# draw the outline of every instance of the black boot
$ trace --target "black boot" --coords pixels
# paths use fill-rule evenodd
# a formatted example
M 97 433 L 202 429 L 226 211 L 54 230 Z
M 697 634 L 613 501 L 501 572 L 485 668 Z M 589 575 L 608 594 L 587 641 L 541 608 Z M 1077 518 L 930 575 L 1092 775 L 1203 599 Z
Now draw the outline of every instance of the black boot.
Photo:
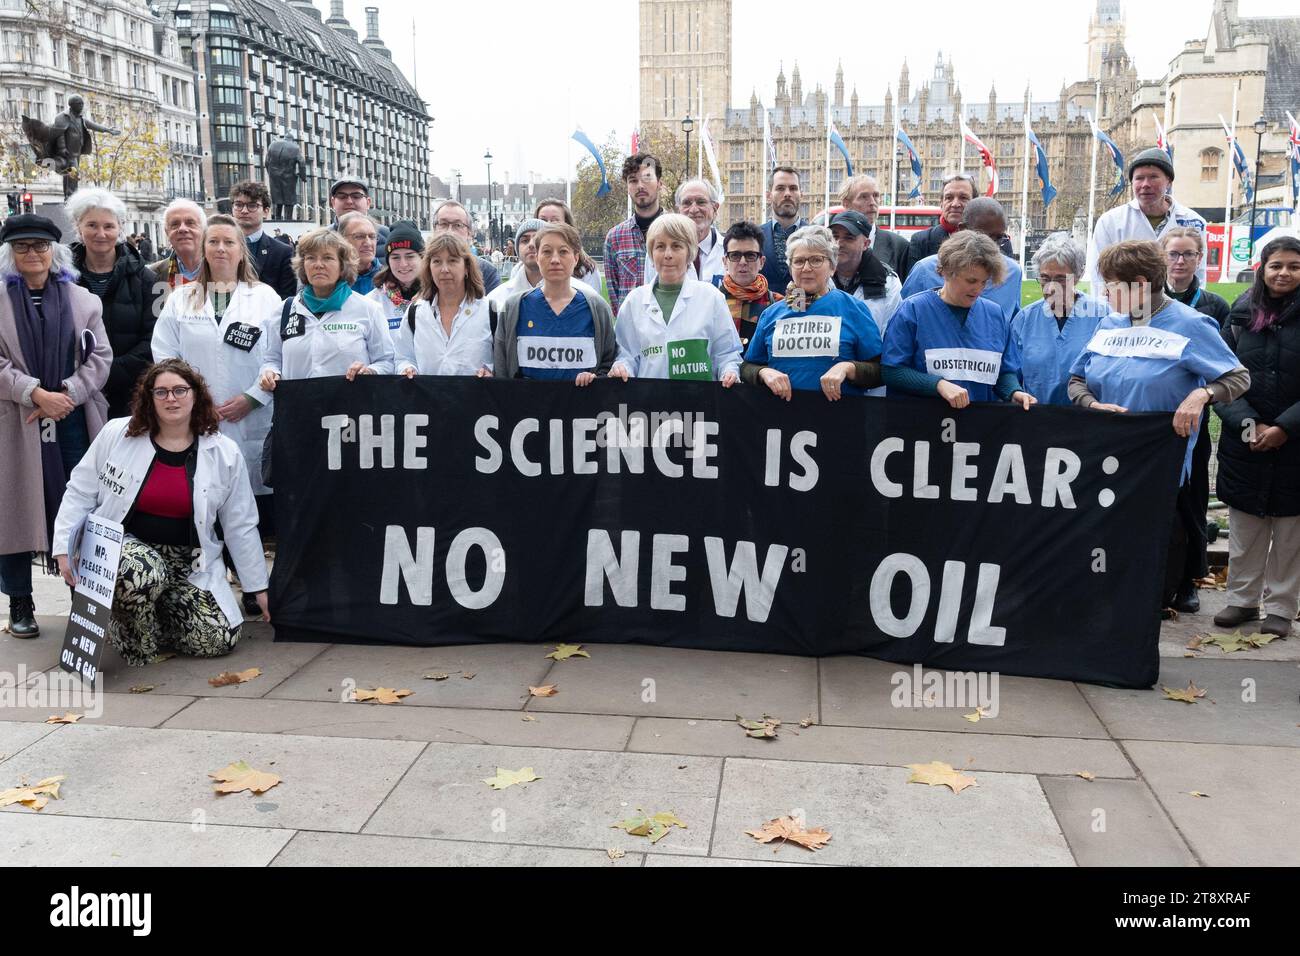
M 1200 609 L 1200 603 L 1197 586 L 1192 582 L 1184 582 L 1177 593 L 1172 606 L 1181 613 L 1197 613 Z
M 33 638 L 39 636 L 40 630 L 34 618 L 34 601 L 30 595 L 18 597 L 10 596 L 10 619 L 7 629 L 11 635 L 17 638 Z

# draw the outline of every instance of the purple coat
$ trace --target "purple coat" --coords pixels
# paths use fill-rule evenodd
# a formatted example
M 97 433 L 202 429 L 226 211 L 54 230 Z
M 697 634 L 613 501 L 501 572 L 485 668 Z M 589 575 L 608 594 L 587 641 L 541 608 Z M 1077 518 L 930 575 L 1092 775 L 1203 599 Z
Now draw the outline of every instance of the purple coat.
M 26 419 L 36 408 L 23 400 L 38 380 L 28 374 L 9 297 L 0 288 L 0 488 L 4 489 L 5 507 L 0 509 L 0 554 L 48 550 L 41 465 L 39 420 L 26 425 Z M 78 369 L 68 381 L 68 396 L 85 409 L 89 436 L 92 441 L 106 421 L 107 405 L 101 391 L 108 377 L 113 356 L 102 320 L 101 299 L 72 282 L 63 286 L 71 301 L 78 352 Z M 82 355 L 83 332 L 89 328 L 97 345 L 89 356 Z

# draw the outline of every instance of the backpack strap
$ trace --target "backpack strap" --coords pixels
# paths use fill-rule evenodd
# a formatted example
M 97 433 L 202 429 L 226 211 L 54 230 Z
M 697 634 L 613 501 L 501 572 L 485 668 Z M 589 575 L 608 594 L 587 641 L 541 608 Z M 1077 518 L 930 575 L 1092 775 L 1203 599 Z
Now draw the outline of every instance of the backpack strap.
M 412 301 L 408 306 L 406 313 L 407 322 L 412 333 L 415 333 L 415 318 L 416 302 Z
M 292 296 L 284 301 L 280 321 L 280 327 L 281 337 L 286 331 L 287 324 L 292 311 L 294 302 L 296 297 Z
M 498 314 L 496 304 L 489 302 L 489 319 L 490 333 L 492 337 L 495 337 L 495 333 L 498 325 Z

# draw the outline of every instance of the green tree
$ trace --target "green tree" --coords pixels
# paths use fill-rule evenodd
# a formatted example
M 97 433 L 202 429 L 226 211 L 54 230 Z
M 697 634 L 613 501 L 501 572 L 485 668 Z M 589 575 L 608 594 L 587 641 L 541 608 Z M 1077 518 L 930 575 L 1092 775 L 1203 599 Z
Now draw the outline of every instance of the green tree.
M 594 245 L 597 238 L 602 241 L 605 234 L 626 217 L 627 194 L 619 177 L 626 154 L 616 144 L 612 130 L 605 143 L 598 146 L 605 166 L 611 191 L 601 198 L 597 196 L 601 181 L 600 171 L 594 159 L 587 154 L 579 164 L 572 192 L 572 205 L 576 226 L 581 234 Z

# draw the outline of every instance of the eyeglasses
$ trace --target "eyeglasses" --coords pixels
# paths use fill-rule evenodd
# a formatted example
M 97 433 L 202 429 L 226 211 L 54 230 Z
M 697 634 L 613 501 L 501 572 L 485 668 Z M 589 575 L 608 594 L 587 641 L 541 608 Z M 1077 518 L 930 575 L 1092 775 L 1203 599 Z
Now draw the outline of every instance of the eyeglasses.
M 159 387 L 152 389 L 152 393 L 155 399 L 164 401 L 171 397 L 178 399 L 184 399 L 192 390 L 190 386 L 177 386 L 172 388 Z
M 761 252 L 751 251 L 744 252 L 727 252 L 724 258 L 733 263 L 738 263 L 742 261 L 753 263 L 757 261 L 761 256 Z
M 22 255 L 30 252 L 43 253 L 48 252 L 52 243 L 48 240 L 36 240 L 31 242 L 16 241 L 11 243 L 13 251 L 16 255 Z
M 830 261 L 828 257 L 818 255 L 816 256 L 798 257 L 790 259 L 790 264 L 793 269 L 801 269 L 808 268 L 815 269 L 822 266 Z
M 367 197 L 367 193 L 354 191 L 355 192 L 337 192 L 333 194 L 334 198 L 356 202 Z
M 682 200 L 678 205 L 685 208 L 696 206 L 705 207 L 712 205 L 712 201 L 706 198 L 687 198 Z
M 235 210 L 245 211 L 254 209 L 261 208 L 261 204 L 257 202 L 234 201 L 232 204 L 232 209 Z
M 1168 260 L 1193 260 L 1199 258 L 1202 253 L 1194 250 L 1185 252 L 1173 251 L 1169 251 L 1166 253 Z
M 436 229 L 458 231 L 469 232 L 469 225 L 459 220 L 454 221 L 442 219 L 437 219 L 434 224 Z

